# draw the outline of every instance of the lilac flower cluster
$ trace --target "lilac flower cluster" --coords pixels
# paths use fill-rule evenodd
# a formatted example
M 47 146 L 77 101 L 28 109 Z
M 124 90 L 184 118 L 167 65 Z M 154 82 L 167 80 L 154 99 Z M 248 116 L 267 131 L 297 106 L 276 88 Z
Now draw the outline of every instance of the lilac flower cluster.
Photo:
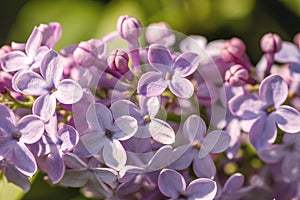
M 26 43 L 13 43 L 0 48 L 0 171 L 8 181 L 20 187 L 27 193 L 30 189 L 30 178 L 38 172 L 43 173 L 49 182 L 60 186 L 80 188 L 82 193 L 88 197 L 111 199 L 208 199 L 254 199 L 258 190 L 271 198 L 282 199 L 300 199 L 300 57 L 299 34 L 295 38 L 295 43 L 284 41 L 276 34 L 267 34 L 263 36 L 260 43 L 263 54 L 261 60 L 255 65 L 248 59 L 244 42 L 238 38 L 208 42 L 204 37 L 193 35 L 177 41 L 177 33 L 172 31 L 166 23 L 162 22 L 151 24 L 144 30 L 138 20 L 130 16 L 121 16 L 117 23 L 117 30 L 99 39 L 92 39 L 69 46 L 59 51 L 53 49 L 61 36 L 63 27 L 58 23 L 42 24 L 34 28 Z M 118 48 L 110 46 L 117 41 L 127 44 Z M 261 164 L 255 168 L 248 167 L 253 160 Z M 232 170 L 228 170 L 231 165 L 237 166 Z M 283 188 L 289 188 L 283 194 Z

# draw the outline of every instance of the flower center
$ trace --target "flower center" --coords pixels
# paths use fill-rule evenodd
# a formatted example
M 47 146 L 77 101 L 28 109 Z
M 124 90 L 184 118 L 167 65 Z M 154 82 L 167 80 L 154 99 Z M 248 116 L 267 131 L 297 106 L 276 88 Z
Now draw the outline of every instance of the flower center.
M 144 124 L 149 124 L 147 123 L 151 122 L 151 120 L 150 115 L 145 115 L 143 118 Z
M 113 131 L 106 129 L 105 131 L 105 135 L 109 138 L 111 139 L 114 133 Z
M 200 149 L 202 145 L 199 141 L 197 141 L 193 144 L 193 148 L 194 147 L 198 149 Z
M 268 113 L 272 113 L 271 112 L 275 111 L 275 109 L 274 105 L 270 106 L 266 109 L 267 114 Z
M 165 80 L 170 80 L 171 76 L 171 75 L 168 71 L 165 75 Z
M 12 135 L 14 139 L 19 139 L 21 136 L 17 133 L 13 133 L 13 135 Z
M 52 89 L 51 89 L 50 93 L 52 94 L 58 89 L 54 88 Z

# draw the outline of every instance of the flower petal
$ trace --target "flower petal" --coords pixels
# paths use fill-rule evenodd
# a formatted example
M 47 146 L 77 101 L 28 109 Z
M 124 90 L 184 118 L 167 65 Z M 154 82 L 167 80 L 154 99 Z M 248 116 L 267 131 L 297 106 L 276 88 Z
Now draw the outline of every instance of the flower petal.
M 188 99 L 193 96 L 194 91 L 194 87 L 193 85 L 188 79 L 175 76 L 173 76 L 171 81 L 169 87 L 172 93 L 178 97 L 185 98 L 183 99 Z
M 196 156 L 194 159 L 193 164 L 193 170 L 197 177 L 200 177 L 213 179 L 216 173 L 216 168 L 214 163 L 210 155 L 207 155 L 207 156 L 201 159 L 200 158 Z
M 198 140 L 198 141 L 202 142 L 205 134 L 206 134 L 206 125 L 202 118 L 197 115 L 192 115 L 188 117 L 184 123 L 183 128 L 183 132 L 185 139 L 189 141 L 191 143 Z
M 28 192 L 30 189 L 31 184 L 30 183 L 29 179 L 23 174 L 19 171 L 12 165 L 8 165 L 3 171 L 3 172 L 7 179 L 7 181 L 15 184 L 20 187 L 25 191 L 23 192 Z
M 285 156 L 286 152 L 286 146 L 284 145 L 278 145 L 274 144 L 258 152 L 258 155 L 260 159 L 267 163 L 276 163 L 278 162 Z
M 191 164 L 194 157 L 194 153 L 192 147 L 188 145 L 183 145 L 178 147 L 174 150 L 174 154 L 177 155 L 178 155 L 179 158 L 176 158 L 174 162 L 171 163 L 170 168 L 178 170 L 183 170 L 189 167 L 190 163 Z M 179 151 L 179 156 L 178 154 Z
M 175 70 L 175 71 L 179 73 L 181 77 L 185 77 L 191 75 L 198 67 L 200 59 L 199 58 L 198 54 L 190 52 L 185 52 L 177 57 L 175 61 L 173 66 Z
M 17 71 L 23 69 L 28 69 L 29 67 L 28 58 L 25 54 L 24 52 L 20 51 L 13 51 L 4 55 L 1 59 L 1 66 L 4 71 L 9 72 Z
M 231 138 L 230 137 L 227 133 L 227 132 L 219 130 L 215 130 L 208 134 L 206 136 L 203 141 L 203 143 L 200 149 L 199 153 L 199 157 L 202 158 L 203 158 L 211 152 L 212 153 L 219 153 L 224 151 L 228 148 L 230 141 Z
M 249 138 L 251 143 L 255 148 L 255 149 L 259 151 L 264 149 L 269 145 L 273 143 L 274 143 L 275 140 L 277 135 L 277 130 L 275 122 L 271 115 L 267 117 L 262 117 L 256 120 L 252 126 L 249 133 Z
M 283 41 L 282 43 L 282 47 L 280 51 L 274 55 L 274 60 L 278 62 L 285 63 L 295 63 L 300 62 L 300 52 L 298 47 L 294 44 L 290 42 Z
M 91 127 L 91 128 L 95 128 L 98 130 L 102 130 L 104 133 L 105 129 L 109 129 L 112 127 L 113 119 L 112 115 L 109 109 L 104 105 L 100 103 L 93 103 L 95 104 L 91 104 L 88 109 L 86 115 L 88 123 Z
M 157 97 L 151 97 L 149 98 L 144 96 L 140 96 L 139 99 L 139 105 L 141 109 L 141 112 L 144 116 L 144 114 L 148 114 L 152 117 L 155 117 L 159 110 L 160 106 L 160 99 Z
M 48 155 L 46 161 L 46 167 L 48 175 L 51 181 L 55 184 L 59 182 L 62 178 L 64 174 L 65 170 L 65 165 L 62 157 L 62 153 L 55 147 L 51 149 L 51 153 L 49 154 Z
M 15 125 L 16 125 L 16 121 L 15 117 L 14 112 L 5 105 L 4 104 L 0 104 L 0 114 L 1 112 L 0 119 L 0 133 L 1 131 L 0 138 L 4 132 L 9 131 L 7 130 L 12 130 Z
M 87 183 L 89 175 L 89 173 L 87 170 L 83 169 L 79 170 L 66 170 L 66 173 L 65 171 L 64 175 L 59 184 L 60 184 L 63 186 L 69 187 L 73 187 L 77 188 L 82 187 Z
M 63 67 L 64 69 L 63 63 L 58 54 L 53 50 L 49 50 L 44 56 L 44 57 L 41 64 L 40 70 L 41 74 L 45 79 L 47 82 L 52 84 L 56 86 L 58 84 L 63 72 Z
M 149 48 L 148 55 L 149 63 L 157 70 L 161 72 L 165 72 L 169 71 L 172 64 L 172 57 L 170 52 L 165 46 L 154 44 L 156 45 L 151 45 Z
M 110 109 L 114 118 L 115 119 L 116 119 L 122 116 L 126 115 L 131 116 L 138 120 L 139 119 L 141 118 L 140 110 L 139 109 L 135 104 L 130 101 L 126 100 L 117 100 L 119 101 L 115 101 L 111 106 Z
M 239 173 L 234 173 L 236 174 L 231 175 L 226 182 L 223 188 L 223 191 L 230 192 L 235 192 L 237 191 L 243 186 L 244 182 L 245 179 L 243 175 Z
M 300 165 L 298 152 L 292 152 L 290 153 L 284 157 L 283 162 L 281 168 L 283 178 L 286 182 L 290 182 L 294 181 L 299 180 L 300 174 Z
M 115 120 L 115 125 L 118 131 L 115 132 L 113 136 L 113 138 L 117 138 L 119 140 L 126 140 L 130 138 L 135 134 L 138 129 L 138 125 L 136 119 L 130 116 L 121 116 Z
M 107 144 L 109 141 L 106 136 L 104 136 L 100 134 L 97 132 L 92 132 L 94 133 L 89 133 L 81 136 L 80 139 L 81 142 L 84 147 L 91 155 L 95 155 L 97 153 L 102 149 L 106 142 Z
M 164 144 L 173 144 L 175 141 L 175 133 L 171 126 L 166 122 L 159 119 L 153 118 L 149 124 L 148 127 L 149 127 L 149 131 L 153 139 L 158 142 Z
M 179 197 L 179 196 L 185 192 L 186 187 L 186 183 L 182 175 L 175 171 L 176 170 L 168 169 L 163 169 L 160 173 L 158 179 L 158 185 L 159 189 L 165 196 L 175 198 Z
M 166 167 L 166 166 L 170 165 L 171 161 L 172 162 L 171 158 L 172 160 L 173 148 L 169 145 L 164 145 L 156 151 L 156 152 L 150 160 L 147 165 L 147 170 L 151 172 L 154 171 L 159 170 Z
M 41 119 L 45 121 L 45 122 L 50 120 L 50 118 L 54 115 L 56 107 L 56 99 L 54 95 L 45 94 L 38 97 L 35 101 L 32 108 L 33 114 L 39 116 Z
M 241 94 L 243 95 L 238 95 L 230 99 L 228 103 L 229 108 L 232 114 L 241 118 L 242 119 L 247 120 L 254 119 L 260 116 L 262 116 L 266 114 L 264 110 L 263 109 L 265 105 L 265 103 L 258 99 L 259 98 L 252 94 Z
M 210 179 L 206 178 L 198 178 L 200 179 L 193 180 L 188 186 L 186 191 L 189 200 L 210 199 L 214 199 L 214 198 L 216 195 L 217 191 L 217 187 L 216 182 Z
M 36 54 L 38 49 L 41 45 L 42 39 L 42 34 L 40 30 L 36 27 L 34 27 L 34 28 L 26 43 L 25 47 L 25 51 L 29 57 L 34 58 L 34 57 Z
M 279 128 L 284 131 L 290 133 L 295 133 L 300 131 L 300 114 L 296 109 L 289 106 L 280 106 L 276 111 L 272 113 L 272 115 L 274 118 Z
M 106 165 L 116 170 L 120 170 L 121 169 L 125 166 L 127 159 L 126 151 L 124 149 L 122 145 L 118 140 L 114 139 L 113 139 L 108 142 L 105 143 L 103 150 L 103 158 Z
M 57 86 L 57 90 L 55 93 L 56 98 L 62 103 L 67 104 L 72 104 L 77 102 L 82 98 L 83 94 L 83 93 L 82 89 L 80 85 L 74 81 L 69 79 L 65 79 L 60 82 L 59 83 Z
M 49 87 L 44 79 L 38 74 L 34 72 L 26 72 L 19 74 L 14 80 L 13 84 L 16 89 L 25 94 L 36 96 L 49 93 L 48 89 Z
M 288 94 L 288 88 L 287 84 L 281 76 L 277 75 L 270 75 L 262 81 L 260 86 L 259 93 L 260 96 L 263 101 L 267 102 L 268 107 L 269 106 L 274 105 L 275 107 L 276 108 L 282 104 L 286 99 Z
M 162 94 L 166 88 L 167 88 L 168 84 L 167 80 L 164 80 L 163 75 L 160 73 L 151 71 L 151 72 L 144 73 L 139 80 L 137 88 L 138 95 L 139 94 L 149 97 L 158 96 Z
M 74 146 L 78 143 L 79 139 L 79 135 L 78 133 L 72 126 L 68 125 L 64 125 L 63 127 L 59 129 L 58 134 L 62 142 L 61 146 L 61 150 L 64 152 L 68 152 L 72 150 Z
M 87 168 L 87 164 L 80 159 L 76 154 L 72 153 L 66 153 L 63 158 L 65 163 L 68 168 L 75 169 L 83 169 Z
M 40 118 L 33 115 L 28 115 L 24 117 L 20 119 L 20 120 L 18 123 L 18 128 L 22 134 L 20 140 L 21 141 L 27 144 L 32 144 L 38 141 L 42 136 L 44 132 L 44 123 Z

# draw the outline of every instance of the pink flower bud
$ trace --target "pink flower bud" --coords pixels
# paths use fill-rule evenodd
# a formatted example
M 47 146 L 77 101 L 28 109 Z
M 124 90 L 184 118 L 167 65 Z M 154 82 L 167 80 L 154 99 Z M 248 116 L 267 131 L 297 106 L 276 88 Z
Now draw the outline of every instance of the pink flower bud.
M 1 47 L 0 50 L 0 58 L 3 57 L 3 56 L 13 50 L 12 49 L 10 46 L 6 45 L 5 45 Z
M 246 84 L 249 78 L 249 73 L 242 65 L 238 64 L 231 66 L 225 73 L 225 81 L 229 83 L 233 86 L 242 86 Z
M 296 44 L 299 49 L 300 49 L 300 33 L 299 33 L 294 36 L 294 40 L 293 40 L 295 44 Z
M 124 74 L 129 71 L 128 63 L 129 61 L 129 57 L 126 52 L 125 52 L 121 50 L 115 50 L 108 56 L 107 61 L 109 66 L 112 70 L 120 72 L 122 74 Z
M 85 41 L 80 43 L 79 44 L 75 50 L 74 49 L 73 55 L 75 62 L 81 66 L 85 67 L 89 67 L 94 66 L 98 58 L 98 50 L 96 46 L 88 42 Z
M 140 22 L 135 18 L 127 15 L 123 15 L 125 16 L 120 16 L 117 23 L 117 30 L 120 34 L 123 39 L 130 41 L 137 40 L 140 35 L 141 35 L 142 31 Z
M 237 38 L 233 38 L 227 41 L 226 42 L 222 51 L 221 54 L 222 59 L 226 62 L 237 62 L 241 59 L 245 52 L 246 47 L 243 41 Z
M 266 53 L 274 53 L 279 52 L 282 46 L 282 41 L 280 37 L 276 34 L 268 33 L 263 36 L 260 42 L 261 49 Z

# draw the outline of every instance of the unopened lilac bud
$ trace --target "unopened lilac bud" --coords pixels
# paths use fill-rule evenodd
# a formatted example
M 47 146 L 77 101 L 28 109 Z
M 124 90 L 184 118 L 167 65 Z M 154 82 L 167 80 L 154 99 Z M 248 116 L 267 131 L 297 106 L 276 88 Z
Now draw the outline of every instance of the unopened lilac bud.
M 221 53 L 221 55 L 222 59 L 226 62 L 237 62 L 241 59 L 245 52 L 246 47 L 243 41 L 238 38 L 233 38 L 227 41 L 226 41 L 223 49 Z
M 12 49 L 10 46 L 6 45 L 5 45 L 1 47 L 0 50 L 0 58 L 3 57 L 3 56 L 13 50 Z
M 85 42 L 81 42 L 74 51 L 73 55 L 75 62 L 81 66 L 85 67 L 89 67 L 94 66 L 98 59 L 98 50 L 96 46 L 88 42 L 84 41 Z
M 139 21 L 136 18 L 126 15 L 122 16 L 120 16 L 117 23 L 117 30 L 122 38 L 123 38 L 128 41 L 130 41 L 137 40 L 142 33 L 141 25 Z
M 129 71 L 128 63 L 129 61 L 129 57 L 126 52 L 125 52 L 121 50 L 115 50 L 108 56 L 107 61 L 110 69 L 114 70 L 112 71 L 117 71 L 121 73 L 122 74 L 124 74 Z
M 233 86 L 242 86 L 246 84 L 249 78 L 249 74 L 248 70 L 245 69 L 242 65 L 238 64 L 231 66 L 225 73 L 225 81 L 229 83 Z
M 261 49 L 266 53 L 274 53 L 279 52 L 282 46 L 282 41 L 280 37 L 276 34 L 268 33 L 263 36 L 260 42 Z
M 299 49 L 300 49 L 300 33 L 299 33 L 294 36 L 294 40 L 293 40 L 295 44 L 296 44 Z

